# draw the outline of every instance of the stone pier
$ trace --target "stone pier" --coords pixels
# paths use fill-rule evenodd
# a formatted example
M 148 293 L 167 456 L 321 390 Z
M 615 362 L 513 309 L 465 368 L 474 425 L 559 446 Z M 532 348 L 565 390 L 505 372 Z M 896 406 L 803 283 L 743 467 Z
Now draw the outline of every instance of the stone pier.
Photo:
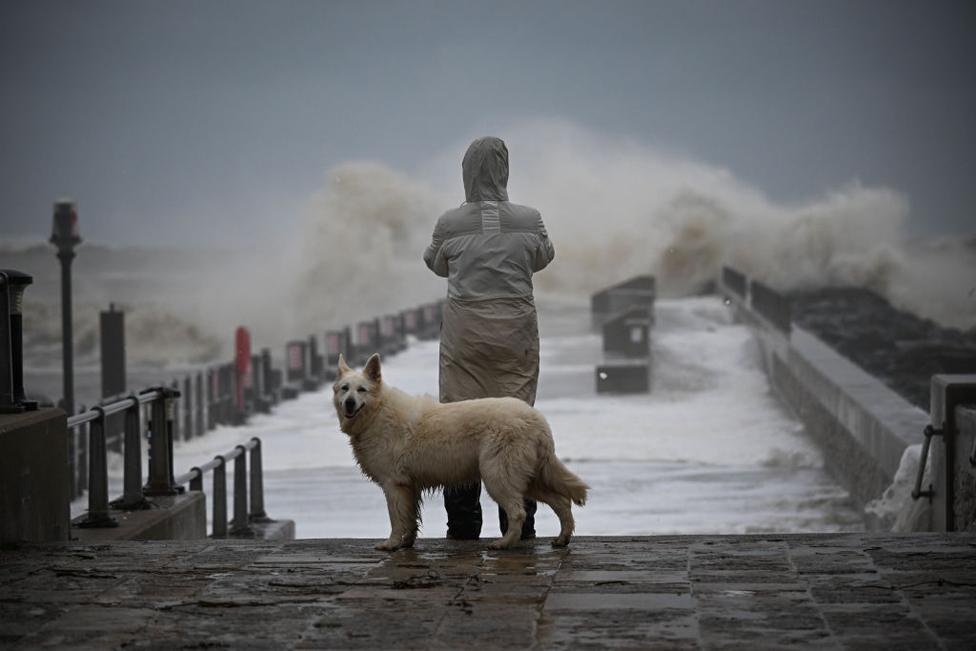
M 508 551 L 488 551 L 484 543 L 421 539 L 415 549 L 389 554 L 374 551 L 369 540 L 229 541 L 146 541 L 98 545 L 38 543 L 4 547 L 0 554 L 0 646 L 7 648 L 333 648 L 337 649 L 646 648 L 975 648 L 976 636 L 976 534 L 801 534 L 785 535 L 580 538 L 565 550 L 553 550 L 544 538 Z

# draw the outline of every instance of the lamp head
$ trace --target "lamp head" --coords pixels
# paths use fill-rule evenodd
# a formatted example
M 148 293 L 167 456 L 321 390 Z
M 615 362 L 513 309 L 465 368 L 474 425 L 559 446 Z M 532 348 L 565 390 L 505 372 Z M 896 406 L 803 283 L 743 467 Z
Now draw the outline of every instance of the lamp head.
M 53 216 L 52 233 L 50 242 L 56 245 L 60 251 L 70 251 L 82 241 L 79 235 L 77 211 L 73 202 L 69 200 L 61 200 L 55 203 Z

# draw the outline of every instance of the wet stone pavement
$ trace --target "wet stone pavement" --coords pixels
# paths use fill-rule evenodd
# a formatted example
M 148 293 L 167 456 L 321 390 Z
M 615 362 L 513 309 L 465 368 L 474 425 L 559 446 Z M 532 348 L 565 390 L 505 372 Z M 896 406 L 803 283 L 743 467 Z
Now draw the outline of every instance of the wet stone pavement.
M 504 552 L 488 551 L 483 543 L 420 539 L 416 549 L 389 554 L 374 551 L 370 540 L 129 542 L 106 545 L 26 545 L 0 550 L 0 648 L 328 648 L 332 649 L 647 648 L 882 648 L 887 649 L 976 648 L 976 534 L 915 534 L 902 536 L 858 534 L 580 538 L 566 550 L 550 549 L 547 538 Z

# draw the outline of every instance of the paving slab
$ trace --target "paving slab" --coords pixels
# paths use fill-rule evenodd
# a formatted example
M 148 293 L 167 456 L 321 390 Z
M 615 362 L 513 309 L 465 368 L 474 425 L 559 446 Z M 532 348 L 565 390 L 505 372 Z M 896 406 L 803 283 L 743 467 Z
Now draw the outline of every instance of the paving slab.
M 923 648 L 972 649 L 976 641 L 976 533 L 890 535 L 849 533 L 733 536 L 672 536 L 575 539 L 569 549 L 553 549 L 541 538 L 508 551 L 489 551 L 484 543 L 421 539 L 415 548 L 390 554 L 375 551 L 371 540 L 224 541 L 137 541 L 108 544 L 29 544 L 0 548 L 0 647 L 16 649 L 52 648 L 413 649 L 590 649 Z

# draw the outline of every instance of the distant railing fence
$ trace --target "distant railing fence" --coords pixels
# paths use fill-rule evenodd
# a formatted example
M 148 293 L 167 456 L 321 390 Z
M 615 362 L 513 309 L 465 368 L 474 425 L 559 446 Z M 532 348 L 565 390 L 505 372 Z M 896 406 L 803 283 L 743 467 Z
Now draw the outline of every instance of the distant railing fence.
M 752 310 L 760 315 L 771 325 L 788 336 L 792 329 L 792 303 L 789 298 L 758 280 L 750 279 L 744 274 L 730 267 L 723 267 L 721 275 L 721 286 L 728 294 L 737 296 L 748 303 Z
M 725 287 L 743 299 L 747 299 L 748 282 L 747 277 L 742 273 L 730 267 L 722 267 L 722 282 Z
M 271 406 L 333 379 L 340 352 L 350 364 L 362 364 L 373 351 L 391 355 L 405 347 L 407 335 L 429 340 L 439 336 L 441 303 L 431 303 L 359 323 L 355 342 L 350 327 L 325 332 L 323 354 L 319 353 L 318 338 L 313 334 L 306 340 L 296 340 L 286 343 L 284 370 L 273 368 L 271 350 L 264 347 L 259 354 L 249 355 L 247 365 L 237 361 L 214 365 L 172 381 L 170 386 L 153 388 L 134 395 L 111 397 L 69 418 L 69 462 L 73 500 L 88 492 L 89 508 L 83 527 L 114 526 L 109 506 L 127 509 L 146 508 L 145 495 L 171 494 L 189 480 L 189 473 L 174 482 L 172 464 L 172 442 L 196 438 L 221 425 L 235 426 L 245 423 L 251 414 L 270 412 Z M 251 518 L 263 516 L 260 444 L 254 439 L 243 446 L 252 458 Z M 124 496 L 109 505 L 107 490 L 107 450 L 122 452 L 124 459 Z M 221 532 L 219 500 L 223 465 L 213 461 L 195 469 L 202 474 L 214 469 L 214 530 Z M 145 420 L 151 460 L 147 485 L 141 486 L 141 452 L 142 420 Z M 245 463 L 238 448 L 218 458 Z M 110 416 L 124 413 L 123 425 L 112 430 Z M 154 440 L 167 442 L 165 446 L 154 444 Z M 150 412 L 143 418 L 140 409 Z M 153 423 L 166 423 L 155 429 Z

